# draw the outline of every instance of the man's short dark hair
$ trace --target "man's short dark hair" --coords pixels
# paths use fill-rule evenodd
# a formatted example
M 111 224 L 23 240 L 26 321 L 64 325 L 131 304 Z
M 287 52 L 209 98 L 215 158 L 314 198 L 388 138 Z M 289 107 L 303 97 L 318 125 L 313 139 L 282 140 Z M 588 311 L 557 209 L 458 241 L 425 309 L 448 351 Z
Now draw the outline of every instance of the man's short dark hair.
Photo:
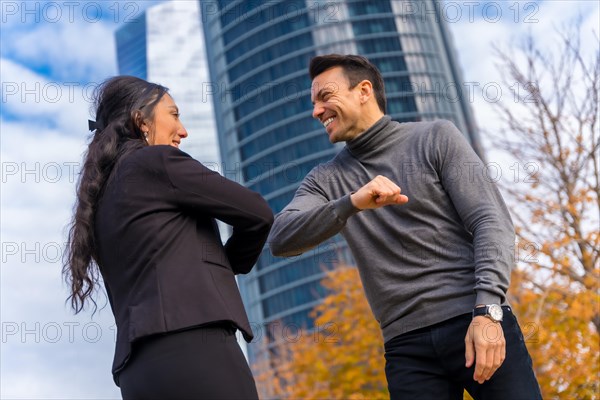
M 350 55 L 330 54 L 315 57 L 311 59 L 309 67 L 309 73 L 311 80 L 328 69 L 338 66 L 342 68 L 349 81 L 350 89 L 354 88 L 357 84 L 364 80 L 369 80 L 372 84 L 376 100 L 380 110 L 385 114 L 386 112 L 386 102 L 383 79 L 379 70 L 367 58 L 357 55 Z

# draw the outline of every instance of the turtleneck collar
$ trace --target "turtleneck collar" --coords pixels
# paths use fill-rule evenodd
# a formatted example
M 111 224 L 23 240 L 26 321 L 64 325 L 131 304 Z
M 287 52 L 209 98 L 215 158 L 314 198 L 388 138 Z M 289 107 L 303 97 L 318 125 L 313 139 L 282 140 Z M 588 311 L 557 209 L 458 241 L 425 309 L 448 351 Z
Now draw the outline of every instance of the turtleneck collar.
M 390 129 L 391 116 L 385 115 L 381 118 L 361 134 L 351 140 L 346 142 L 346 147 L 353 156 L 357 158 L 368 156 L 382 149 L 388 141 L 388 137 L 394 133 L 394 129 Z

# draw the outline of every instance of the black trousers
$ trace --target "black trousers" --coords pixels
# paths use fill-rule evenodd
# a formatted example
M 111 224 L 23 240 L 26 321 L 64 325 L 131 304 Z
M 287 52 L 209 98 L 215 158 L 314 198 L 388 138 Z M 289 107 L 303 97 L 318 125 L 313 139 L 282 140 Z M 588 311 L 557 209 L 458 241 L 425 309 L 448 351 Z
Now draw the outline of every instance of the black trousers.
M 212 326 L 193 329 L 146 338 L 134 344 L 132 355 L 126 366 L 119 376 L 121 392 L 124 400 L 155 399 L 258 399 L 255 383 L 249 367 L 236 339 L 233 329 L 225 326 Z
M 542 398 L 539 386 L 533 371 L 531 358 L 527 350 L 520 327 L 510 307 L 503 306 L 504 316 L 502 326 L 506 343 L 506 357 L 503 363 L 490 379 L 482 384 L 473 380 L 474 366 L 465 368 L 465 336 L 472 318 L 471 314 L 462 315 L 434 325 L 397 336 L 385 343 L 386 373 L 391 400 L 410 399 L 462 400 L 464 388 L 476 400 L 537 400 Z

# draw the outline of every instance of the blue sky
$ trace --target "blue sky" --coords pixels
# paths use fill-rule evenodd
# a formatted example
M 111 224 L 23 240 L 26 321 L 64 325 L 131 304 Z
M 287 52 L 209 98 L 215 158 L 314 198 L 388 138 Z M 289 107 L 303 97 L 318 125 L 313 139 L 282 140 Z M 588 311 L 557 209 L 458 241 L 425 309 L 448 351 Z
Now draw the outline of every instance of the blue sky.
M 117 27 L 130 21 L 156 2 L 146 1 L 70 2 L 0 1 L 1 18 L 0 39 L 1 108 L 0 115 L 0 158 L 1 162 L 0 223 L 2 258 L 0 273 L 0 314 L 2 325 L 0 360 L 0 398 L 7 399 L 111 399 L 121 397 L 110 375 L 114 343 L 114 323 L 108 306 L 92 317 L 89 312 L 75 317 L 64 303 L 67 293 L 60 274 L 61 265 L 59 253 L 64 249 L 64 228 L 71 215 L 75 182 L 87 138 L 86 131 L 92 85 L 117 73 L 113 33 Z M 585 32 L 600 33 L 598 1 L 490 2 L 446 1 L 442 7 L 457 50 L 465 81 L 474 82 L 480 87 L 500 81 L 492 48 L 492 43 L 508 50 L 525 33 L 530 32 L 542 48 L 553 49 L 552 30 L 580 14 Z M 475 89 L 472 105 L 478 125 L 488 131 L 499 121 L 488 96 Z M 584 47 L 591 52 L 599 45 L 592 34 L 583 36 Z M 497 162 L 508 171 L 507 161 L 493 152 L 488 152 L 488 160 Z

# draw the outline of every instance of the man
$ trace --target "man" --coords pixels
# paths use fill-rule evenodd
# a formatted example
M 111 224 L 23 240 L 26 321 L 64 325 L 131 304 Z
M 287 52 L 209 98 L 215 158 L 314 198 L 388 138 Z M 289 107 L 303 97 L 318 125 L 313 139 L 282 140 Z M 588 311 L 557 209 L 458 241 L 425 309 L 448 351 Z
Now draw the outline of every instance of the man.
M 309 68 L 312 84 L 313 117 L 322 122 L 331 142 L 346 142 L 345 148 L 332 160 L 313 169 L 304 179 L 291 203 L 277 216 L 268 241 L 275 256 L 291 256 L 305 252 L 338 233 L 344 236 L 355 258 L 370 306 L 381 327 L 385 343 L 386 375 L 391 398 L 462 399 L 464 388 L 476 399 L 539 399 L 541 395 L 520 328 L 506 301 L 514 242 L 514 230 L 509 213 L 496 187 L 487 176 L 484 166 L 463 136 L 450 121 L 398 123 L 385 116 L 386 102 L 381 74 L 366 58 L 352 55 L 332 55 L 313 57 Z

